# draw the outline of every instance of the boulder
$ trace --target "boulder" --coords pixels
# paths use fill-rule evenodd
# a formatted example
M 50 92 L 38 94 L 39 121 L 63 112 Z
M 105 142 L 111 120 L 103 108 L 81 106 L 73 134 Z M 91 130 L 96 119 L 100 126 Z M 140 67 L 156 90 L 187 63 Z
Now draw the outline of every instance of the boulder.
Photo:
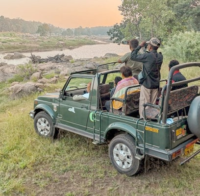
M 13 54 L 6 54 L 8 55 L 4 56 L 4 59 L 11 59 L 12 55 Z
M 32 80 L 36 79 L 37 80 L 42 78 L 42 76 L 41 72 L 36 72 L 32 74 L 30 78 Z
M 97 66 L 97 64 L 95 63 L 89 63 L 85 65 L 84 64 L 84 68 L 91 69 L 95 69 Z
M 17 98 L 21 97 L 25 95 L 28 95 L 35 92 L 40 91 L 40 90 L 36 84 L 31 82 L 26 82 L 28 83 L 19 83 L 14 85 L 9 88 L 9 92 L 10 90 L 11 95 L 13 98 Z
M 57 65 L 52 63 L 45 63 L 43 64 L 42 64 L 39 66 L 38 67 L 39 70 L 44 71 L 48 71 L 53 70 L 57 68 Z
M 17 59 L 24 58 L 26 57 L 22 54 L 18 52 L 13 53 L 15 54 L 8 54 L 3 58 L 6 59 Z
M 11 86 L 17 85 L 15 84 L 19 84 L 19 82 L 13 82 L 12 81 Z
M 113 53 L 107 53 L 103 56 L 108 58 L 113 57 L 118 57 L 120 55 Z
M 38 82 L 44 84 L 50 83 L 54 84 L 52 83 L 57 83 L 58 80 L 57 77 L 56 77 L 49 79 L 43 78 L 38 80 Z
M 65 56 L 60 59 L 64 62 L 68 62 L 74 59 L 73 58 L 70 54 L 69 56 Z
M 16 67 L 13 65 L 4 65 L 6 66 L 1 66 L 0 69 L 0 82 L 6 81 L 7 80 L 13 77 L 16 72 Z
M 81 61 L 77 61 L 73 63 L 72 62 L 72 67 L 78 67 L 83 65 L 83 62 Z
M 60 74 L 60 75 L 65 76 L 69 75 L 73 72 L 75 71 L 72 69 L 67 69 L 69 68 L 66 69 L 61 71 Z
M 18 52 L 15 52 L 12 58 L 15 59 L 25 58 L 26 57 L 22 54 Z
M 1 62 L 0 65 L 0 67 L 7 65 L 7 63 Z

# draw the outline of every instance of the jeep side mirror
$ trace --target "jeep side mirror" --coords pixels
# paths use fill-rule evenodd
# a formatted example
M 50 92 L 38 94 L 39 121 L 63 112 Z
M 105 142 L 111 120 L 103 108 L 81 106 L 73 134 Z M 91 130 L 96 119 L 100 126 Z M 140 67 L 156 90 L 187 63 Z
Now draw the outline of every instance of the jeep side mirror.
M 66 99 L 66 96 L 65 96 L 63 91 L 61 89 L 59 97 L 64 100 Z

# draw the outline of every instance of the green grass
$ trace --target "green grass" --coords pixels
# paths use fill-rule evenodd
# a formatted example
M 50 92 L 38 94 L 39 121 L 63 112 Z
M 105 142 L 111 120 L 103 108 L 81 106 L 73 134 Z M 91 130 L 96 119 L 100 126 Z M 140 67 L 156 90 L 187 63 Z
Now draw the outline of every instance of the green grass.
M 53 78 L 56 74 L 54 73 L 56 72 L 53 72 L 49 73 L 45 75 L 43 75 L 44 78 L 49 79 Z
M 199 184 L 200 169 L 199 165 L 200 159 L 199 155 L 183 166 L 179 166 L 178 160 L 170 164 L 159 163 L 145 173 L 144 171 L 140 174 L 131 178 L 117 173 L 111 164 L 108 155 L 108 146 L 96 146 L 92 144 L 92 141 L 76 134 L 66 133 L 62 133 L 60 139 L 54 142 L 50 139 L 45 139 L 37 135 L 34 130 L 33 121 L 28 114 L 33 108 L 33 100 L 40 94 L 35 94 L 16 100 L 12 100 L 8 98 L 8 94 L 4 89 L 9 87 L 9 83 L 0 83 L 0 133 L 1 137 L 0 142 L 0 195 L 54 195 L 58 194 L 68 196 L 84 196 L 95 195 L 122 196 L 158 196 L 162 195 L 171 196 L 196 195 L 198 196 L 200 191 Z M 50 85 L 46 91 L 50 92 L 58 88 L 63 88 L 64 79 L 57 84 Z M 192 68 L 190 72 L 187 70 L 183 73 L 188 77 L 198 76 L 197 68 Z M 166 61 L 162 68 L 162 74 L 164 79 L 168 72 Z
M 189 163 L 181 167 L 176 161 L 170 165 L 156 167 L 146 173 L 143 172 L 138 176 L 131 178 L 117 173 L 110 163 L 107 153 L 107 146 L 94 146 L 89 139 L 73 134 L 67 133 L 63 134 L 60 140 L 53 142 L 51 140 L 42 138 L 35 133 L 33 125 L 33 121 L 28 115 L 33 105 L 33 100 L 37 95 L 35 95 L 22 99 L 13 107 L 8 107 L 5 113 L 0 113 L 0 132 L 1 136 L 0 145 L 0 192 L 4 195 L 46 195 L 50 194 L 73 195 L 161 195 L 198 195 L 200 187 L 198 189 L 200 170 L 199 165 L 200 157 L 198 156 Z

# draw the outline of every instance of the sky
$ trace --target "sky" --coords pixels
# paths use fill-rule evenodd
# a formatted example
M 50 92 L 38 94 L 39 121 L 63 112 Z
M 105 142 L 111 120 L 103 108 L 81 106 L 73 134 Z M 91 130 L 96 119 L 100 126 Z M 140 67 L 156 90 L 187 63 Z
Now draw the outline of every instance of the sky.
M 20 18 L 29 21 L 39 21 L 45 23 L 52 24 L 59 27 L 66 28 L 73 28 L 81 26 L 83 27 L 106 26 L 112 26 L 117 23 L 121 23 L 122 17 L 117 7 L 121 4 L 122 0 L 0 0 L 0 15 L 10 18 Z

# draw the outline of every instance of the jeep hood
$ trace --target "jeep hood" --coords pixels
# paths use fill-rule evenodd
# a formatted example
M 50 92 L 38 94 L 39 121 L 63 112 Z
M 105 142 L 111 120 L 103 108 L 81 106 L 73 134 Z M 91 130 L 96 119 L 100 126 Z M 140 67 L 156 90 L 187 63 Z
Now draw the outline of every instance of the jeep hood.
M 48 93 L 42 96 L 40 96 L 36 99 L 41 100 L 52 102 L 54 102 L 54 100 L 59 98 L 59 93 L 55 92 L 57 93 Z

